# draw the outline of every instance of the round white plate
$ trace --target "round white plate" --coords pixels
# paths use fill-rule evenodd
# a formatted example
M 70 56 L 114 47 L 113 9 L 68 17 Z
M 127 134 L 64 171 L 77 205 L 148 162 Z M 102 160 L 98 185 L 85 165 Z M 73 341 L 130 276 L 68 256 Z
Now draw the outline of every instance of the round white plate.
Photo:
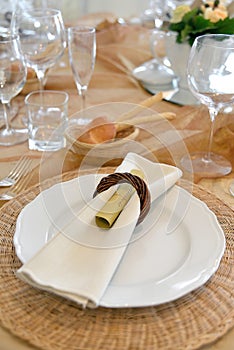
M 174 186 L 169 192 L 152 203 L 150 212 L 144 222 L 135 229 L 132 239 L 120 264 L 99 304 L 105 307 L 135 307 L 155 305 L 174 300 L 197 288 L 205 283 L 217 269 L 225 248 L 225 237 L 216 217 L 205 204 L 180 187 Z M 86 175 L 75 179 L 55 185 L 41 193 L 23 209 L 18 217 L 14 239 L 14 243 L 17 255 L 23 263 L 29 260 L 58 230 L 66 225 L 72 218 L 75 212 L 81 209 L 87 201 L 91 199 L 94 190 L 102 175 Z

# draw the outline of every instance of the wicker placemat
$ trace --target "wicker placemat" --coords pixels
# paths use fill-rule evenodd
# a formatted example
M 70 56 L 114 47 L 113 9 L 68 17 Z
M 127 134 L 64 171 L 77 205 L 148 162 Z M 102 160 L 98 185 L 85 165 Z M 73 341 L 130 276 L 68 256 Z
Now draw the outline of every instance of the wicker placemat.
M 2 324 L 14 334 L 36 346 L 44 350 L 71 350 L 75 349 L 126 350 L 145 349 L 150 350 L 161 349 L 165 350 L 194 349 L 213 341 L 221 336 L 234 325 L 234 256 L 233 223 L 234 213 L 231 209 L 213 195 L 198 186 L 194 186 L 194 195 L 206 202 L 209 207 L 215 212 L 226 236 L 226 250 L 218 270 L 206 284 L 200 288 L 175 301 L 158 306 L 143 308 L 117 309 L 100 308 L 92 310 L 81 310 L 74 304 L 62 298 L 32 288 L 15 277 L 15 272 L 21 264 L 16 256 L 12 242 L 17 217 L 22 208 L 34 198 L 40 190 L 44 189 L 61 180 L 62 178 L 58 177 L 47 181 L 40 186 L 33 187 L 2 207 L 0 214 L 0 317 Z M 64 175 L 63 180 L 68 180 L 78 175 L 75 171 Z M 107 167 L 106 173 L 114 171 Z

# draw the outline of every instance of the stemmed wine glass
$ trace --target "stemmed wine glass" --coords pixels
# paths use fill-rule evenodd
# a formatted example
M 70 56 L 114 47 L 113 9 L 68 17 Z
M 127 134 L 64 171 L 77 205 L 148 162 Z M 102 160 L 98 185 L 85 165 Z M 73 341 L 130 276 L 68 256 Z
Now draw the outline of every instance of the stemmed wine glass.
M 66 45 L 66 37 L 64 25 L 60 10 L 47 8 L 40 8 L 42 9 L 37 9 L 18 12 L 15 13 L 12 19 L 12 30 L 19 34 L 21 43 L 22 50 L 28 66 L 35 70 L 40 84 L 40 90 L 42 90 L 44 86 L 43 82 L 44 82 L 46 71 L 57 62 L 64 52 Z
M 86 94 L 91 77 L 94 69 L 96 54 L 96 33 L 95 28 L 91 27 L 81 26 L 83 27 L 72 27 L 68 28 L 68 45 L 69 59 L 74 78 L 77 88 L 79 94 L 82 98 L 82 106 L 83 120 L 78 121 L 82 124 L 88 123 L 85 117 L 86 101 Z
M 207 152 L 200 152 L 194 153 L 189 156 L 184 156 L 181 161 L 181 165 L 188 171 L 200 174 L 204 177 L 216 177 L 225 175 L 231 172 L 232 168 L 231 163 L 226 159 L 220 155 L 216 154 L 211 151 L 214 131 L 214 125 L 215 119 L 221 108 L 231 105 L 234 101 L 234 36 L 222 34 L 208 34 L 196 38 L 192 47 L 188 63 L 188 83 L 192 93 L 199 99 L 201 103 L 205 104 L 208 108 L 211 121 L 208 150 Z
M 17 144 L 25 141 L 28 137 L 28 130 L 24 128 L 25 129 L 16 129 L 11 127 L 10 123 L 9 112 L 10 102 L 12 98 L 19 94 L 23 87 L 26 81 L 26 66 L 25 61 L 20 49 L 20 44 L 19 37 L 15 35 L 7 34 L 1 34 L 0 39 L 0 99 L 3 106 L 4 112 L 5 124 L 5 128 L 0 130 L 0 144 L 5 146 Z
M 158 29 L 162 27 L 164 22 L 167 17 L 168 11 L 168 1 L 164 0 L 149 0 L 148 4 L 148 8 L 143 12 L 142 19 L 145 24 L 147 24 L 147 22 L 153 22 L 154 27 Z
M 1 6 L 0 11 L 0 33 L 4 34 L 8 33 L 9 35 L 10 31 L 11 23 L 11 19 L 12 13 L 14 9 L 14 4 L 11 2 L 7 2 L 9 3 L 5 3 L 5 5 Z M 11 103 L 8 107 L 10 115 L 10 119 L 13 119 L 16 115 L 18 111 L 18 104 L 16 103 Z M 5 122 L 3 107 L 4 106 L 0 105 L 0 125 L 4 124 Z

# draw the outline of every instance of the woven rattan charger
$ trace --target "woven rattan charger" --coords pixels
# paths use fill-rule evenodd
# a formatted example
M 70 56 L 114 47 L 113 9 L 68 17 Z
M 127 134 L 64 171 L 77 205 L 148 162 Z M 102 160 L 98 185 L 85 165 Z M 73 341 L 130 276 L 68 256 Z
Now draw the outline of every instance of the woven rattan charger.
M 234 225 L 233 220 L 234 212 L 220 200 L 210 193 L 198 186 L 194 185 L 194 195 L 205 202 L 217 216 L 226 236 L 226 249 L 218 270 L 205 285 L 177 300 L 159 306 L 143 308 L 109 309 L 101 307 L 93 310 L 82 310 L 67 300 L 48 293 L 42 292 L 27 285 L 15 277 L 15 272 L 21 264 L 15 253 L 12 241 L 17 217 L 24 206 L 34 199 L 39 192 L 62 180 L 67 181 L 77 176 L 77 172 L 69 172 L 60 177 L 53 178 L 31 188 L 4 206 L 0 211 L 0 318 L 2 325 L 21 338 L 44 350 L 70 350 L 77 349 L 94 350 L 98 349 L 103 350 L 133 350 L 137 349 L 148 350 L 161 349 L 165 350 L 196 349 L 219 338 L 234 325 L 234 245 L 233 241 Z M 107 168 L 101 172 L 109 173 L 113 172 L 114 168 Z M 80 171 L 79 175 L 89 173 Z

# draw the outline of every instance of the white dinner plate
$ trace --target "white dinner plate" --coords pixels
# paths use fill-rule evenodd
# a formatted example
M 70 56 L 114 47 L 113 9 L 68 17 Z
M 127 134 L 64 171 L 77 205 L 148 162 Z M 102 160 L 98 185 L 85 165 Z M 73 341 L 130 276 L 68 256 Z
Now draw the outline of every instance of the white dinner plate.
M 135 307 L 155 305 L 174 300 L 197 288 L 205 283 L 214 273 L 218 267 L 225 248 L 225 237 L 214 213 L 202 202 L 180 187 L 175 186 L 154 202 L 147 217 L 142 224 L 136 227 L 132 239 L 120 264 L 99 304 L 105 307 Z M 74 214 L 91 198 L 95 188 L 101 177 L 107 175 L 85 175 L 66 182 L 57 184 L 42 192 L 22 210 L 17 220 L 14 242 L 17 255 L 23 263 L 29 260 L 56 232 L 64 227 L 72 218 Z

